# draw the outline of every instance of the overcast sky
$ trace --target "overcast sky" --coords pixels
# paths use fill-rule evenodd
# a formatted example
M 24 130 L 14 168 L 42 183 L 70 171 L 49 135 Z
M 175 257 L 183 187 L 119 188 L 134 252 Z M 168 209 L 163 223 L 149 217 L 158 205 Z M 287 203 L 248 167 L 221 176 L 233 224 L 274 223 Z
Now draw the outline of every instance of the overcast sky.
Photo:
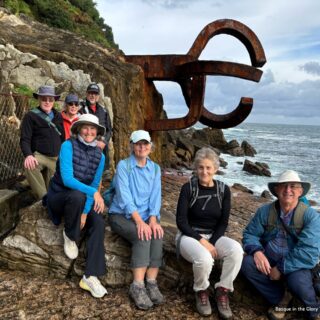
M 262 69 L 264 72 L 261 80 L 258 84 L 245 80 L 228 77 L 211 76 L 207 78 L 205 105 L 210 111 L 219 114 L 230 112 L 237 106 L 242 95 L 254 98 L 254 107 L 246 122 L 254 122 L 320 125 L 320 0 L 241 0 L 97 0 L 97 8 L 107 24 L 112 28 L 115 40 L 119 47 L 126 54 L 182 54 L 187 53 L 200 31 L 208 24 L 218 19 L 230 18 L 240 21 L 253 30 L 260 40 L 266 54 L 267 62 Z M 211 39 L 199 59 L 206 60 L 219 60 L 250 64 L 249 56 L 245 48 L 236 38 L 226 35 L 220 35 Z M 183 116 L 188 112 L 179 86 L 171 82 L 155 82 L 164 99 L 164 105 L 169 117 Z

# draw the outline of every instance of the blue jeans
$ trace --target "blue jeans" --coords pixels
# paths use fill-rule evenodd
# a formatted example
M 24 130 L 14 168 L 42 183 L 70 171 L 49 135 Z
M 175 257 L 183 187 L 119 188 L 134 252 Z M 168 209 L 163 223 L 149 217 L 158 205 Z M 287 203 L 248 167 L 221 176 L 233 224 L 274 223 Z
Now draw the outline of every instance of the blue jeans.
M 267 276 L 259 271 L 256 267 L 253 257 L 254 256 L 248 255 L 244 257 L 241 269 L 242 273 L 264 297 L 271 305 L 278 305 L 283 296 L 285 288 L 285 282 L 290 292 L 304 303 L 306 309 L 310 317 L 314 317 L 320 314 L 320 302 L 318 302 L 313 285 L 311 271 L 307 269 L 301 269 L 288 274 L 284 275 L 285 281 L 277 281 L 272 280 Z

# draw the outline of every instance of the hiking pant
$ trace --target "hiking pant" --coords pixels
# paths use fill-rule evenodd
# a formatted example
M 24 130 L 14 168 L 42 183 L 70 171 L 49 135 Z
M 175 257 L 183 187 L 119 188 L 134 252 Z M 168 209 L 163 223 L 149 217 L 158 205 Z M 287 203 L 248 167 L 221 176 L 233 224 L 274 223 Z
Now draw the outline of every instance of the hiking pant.
M 34 170 L 25 169 L 25 174 L 28 182 L 33 192 L 37 199 L 37 200 L 41 200 L 43 196 L 47 193 L 49 182 L 55 171 L 56 165 L 57 157 L 49 157 L 39 153 L 40 152 L 35 152 L 34 155 L 39 164 Z
M 180 241 L 179 250 L 182 257 L 193 264 L 194 283 L 193 287 L 194 291 L 206 290 L 210 284 L 209 279 L 214 263 L 214 259 L 208 250 L 197 240 L 189 236 L 182 235 Z M 218 254 L 217 260 L 222 260 L 222 270 L 220 278 L 220 281 L 215 284 L 214 288 L 222 287 L 232 291 L 234 290 L 233 283 L 240 269 L 243 257 L 243 250 L 240 244 L 236 241 L 227 237 L 221 236 L 214 245 Z M 201 236 L 209 241 L 211 235 L 202 234 Z M 177 238 L 178 240 L 179 235 L 178 233 Z
M 130 242 L 132 246 L 131 261 L 131 268 L 140 268 L 144 267 L 159 268 L 162 264 L 162 253 L 163 239 L 155 239 L 152 234 L 152 240 L 140 240 L 138 236 L 136 224 L 131 220 L 127 219 L 124 215 L 120 214 L 109 214 L 109 220 L 112 231 L 118 234 Z
M 53 222 L 61 221 L 61 217 L 64 216 L 65 228 L 65 232 L 68 238 L 76 242 L 80 241 L 80 222 L 86 200 L 86 195 L 80 191 L 74 190 L 68 190 L 54 193 L 49 188 L 48 197 L 48 208 L 49 214 Z M 105 223 L 103 215 L 97 214 L 93 209 L 88 213 L 85 226 L 83 230 L 85 233 L 87 238 L 86 245 L 86 259 L 85 276 L 100 276 L 105 274 L 106 265 L 105 261 L 104 240 Z
M 285 275 L 284 276 L 285 281 L 282 280 L 276 281 L 271 279 L 257 269 L 252 255 L 248 255 L 244 257 L 241 269 L 242 273 L 265 298 L 271 305 L 278 305 L 284 295 L 285 287 L 285 282 L 290 292 L 301 300 L 304 304 L 311 318 L 314 317 L 320 313 L 320 303 L 317 299 L 312 280 L 311 270 L 305 269 L 301 269 Z

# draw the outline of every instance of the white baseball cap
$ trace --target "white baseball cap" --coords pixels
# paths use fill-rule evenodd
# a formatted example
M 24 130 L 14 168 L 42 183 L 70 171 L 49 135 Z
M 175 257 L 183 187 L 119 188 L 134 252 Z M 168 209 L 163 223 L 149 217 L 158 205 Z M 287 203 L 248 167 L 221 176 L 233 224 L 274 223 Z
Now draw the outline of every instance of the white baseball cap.
M 137 141 L 145 140 L 150 143 L 151 142 L 151 138 L 149 133 L 147 131 L 141 130 L 136 130 L 138 131 L 133 131 L 130 137 L 130 142 L 135 143 L 139 142 Z

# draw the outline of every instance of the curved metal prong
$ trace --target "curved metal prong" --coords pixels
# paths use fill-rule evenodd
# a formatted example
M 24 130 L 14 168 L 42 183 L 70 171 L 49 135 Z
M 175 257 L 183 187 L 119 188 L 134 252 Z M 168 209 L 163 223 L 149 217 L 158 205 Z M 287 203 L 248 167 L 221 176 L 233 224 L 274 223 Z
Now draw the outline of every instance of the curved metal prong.
M 247 49 L 250 56 L 252 66 L 257 67 L 261 67 L 265 64 L 266 60 L 263 48 L 259 40 L 253 31 L 245 25 L 238 21 L 230 19 L 221 19 L 213 22 L 204 27 L 197 37 L 187 54 L 192 56 L 196 59 L 198 58 L 203 50 L 210 39 L 216 35 L 221 34 L 226 34 L 231 35 L 235 37 L 244 44 Z
M 185 63 L 177 67 L 178 72 L 179 76 L 187 78 L 197 75 L 213 75 L 230 76 L 240 78 L 257 82 L 259 82 L 263 73 L 262 71 L 254 67 L 243 64 L 231 62 L 217 61 L 206 61 L 202 60 L 200 61 L 196 61 Z
M 189 106 L 189 111 L 187 115 L 181 118 L 153 120 L 145 120 L 145 130 L 150 131 L 157 131 L 170 130 L 183 129 L 191 126 L 195 124 L 199 120 L 202 113 L 203 104 L 204 100 L 204 93 L 205 87 L 206 77 L 202 76 L 196 76 L 188 83 L 190 84 L 189 101 L 188 108 Z
M 203 107 L 202 114 L 199 120 L 201 123 L 210 127 L 222 129 L 225 129 L 237 126 L 241 123 L 248 117 L 252 110 L 253 104 L 253 99 L 248 97 L 242 97 L 236 109 L 231 112 L 227 114 L 222 115 L 218 115 L 208 111 L 205 107 Z

